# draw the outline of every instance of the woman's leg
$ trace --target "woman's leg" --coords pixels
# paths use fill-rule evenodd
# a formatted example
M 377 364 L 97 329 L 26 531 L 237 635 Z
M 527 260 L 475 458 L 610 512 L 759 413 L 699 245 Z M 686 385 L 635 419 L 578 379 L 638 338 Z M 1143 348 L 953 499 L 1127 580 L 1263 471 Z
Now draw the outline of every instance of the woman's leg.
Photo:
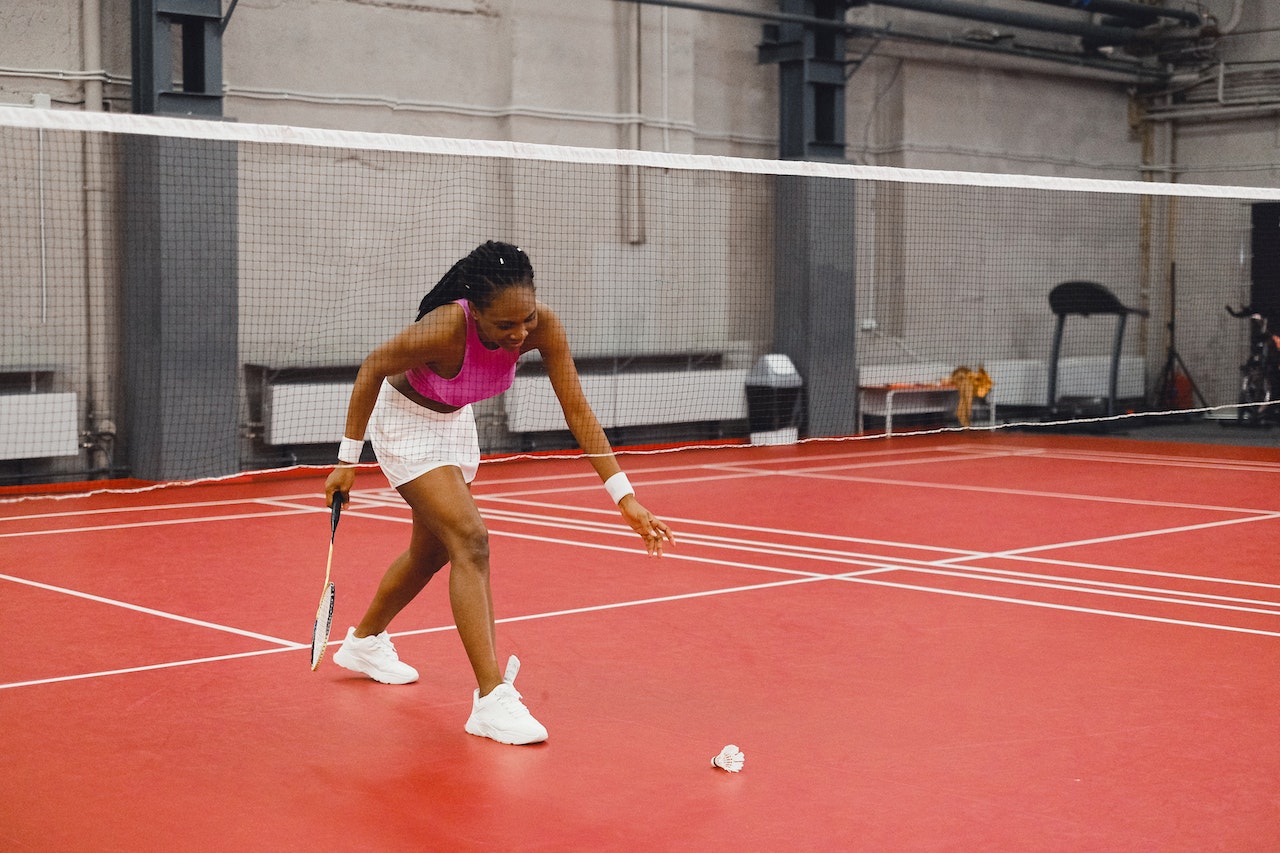
M 377 594 L 368 614 L 369 628 L 377 627 L 384 616 L 388 619 L 416 595 L 443 563 L 442 555 L 450 562 L 449 593 L 454 618 L 482 697 L 503 682 L 497 660 L 494 617 L 489 570 L 488 533 L 460 469 L 448 465 L 433 470 L 398 488 L 400 493 L 412 509 L 414 533 L 407 559 L 404 555 L 392 564 Z M 423 550 L 415 557 L 415 546 Z
M 357 637 L 376 635 L 387 629 L 393 618 L 418 595 L 435 574 L 448 562 L 448 553 L 443 545 L 428 528 L 414 521 L 409 548 L 395 559 L 385 573 L 364 616 L 354 631 Z

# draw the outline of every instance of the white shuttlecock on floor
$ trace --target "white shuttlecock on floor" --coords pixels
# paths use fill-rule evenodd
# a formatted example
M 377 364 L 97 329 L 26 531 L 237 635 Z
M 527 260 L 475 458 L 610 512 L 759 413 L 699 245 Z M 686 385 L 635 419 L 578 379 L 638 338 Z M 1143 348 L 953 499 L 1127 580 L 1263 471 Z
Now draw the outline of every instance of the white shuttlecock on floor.
M 745 754 L 741 752 L 737 746 L 731 744 L 724 747 L 720 753 L 711 760 L 712 766 L 734 773 L 741 771 L 745 761 Z

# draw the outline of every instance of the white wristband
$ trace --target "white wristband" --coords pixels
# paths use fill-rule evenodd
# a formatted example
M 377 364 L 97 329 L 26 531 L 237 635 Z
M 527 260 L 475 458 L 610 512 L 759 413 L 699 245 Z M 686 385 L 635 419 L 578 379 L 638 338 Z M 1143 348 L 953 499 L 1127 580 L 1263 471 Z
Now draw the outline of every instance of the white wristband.
M 364 445 L 364 441 L 348 438 L 344 436 L 339 445 L 337 457 L 340 462 L 354 464 L 359 463 L 363 452 Z
M 604 486 L 606 490 L 615 504 L 620 503 L 623 498 L 630 494 L 634 494 L 634 490 L 624 472 L 618 472 L 605 481 Z

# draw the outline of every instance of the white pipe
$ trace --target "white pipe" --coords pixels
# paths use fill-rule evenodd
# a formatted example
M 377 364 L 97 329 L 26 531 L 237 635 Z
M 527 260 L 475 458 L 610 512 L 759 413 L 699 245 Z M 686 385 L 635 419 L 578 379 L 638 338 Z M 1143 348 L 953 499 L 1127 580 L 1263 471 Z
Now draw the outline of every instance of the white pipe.
M 631 40 L 629 110 L 632 119 L 629 128 L 628 146 L 633 150 L 641 150 L 643 121 L 642 76 L 643 78 L 642 31 L 642 7 L 635 3 L 630 20 L 630 30 Z M 646 242 L 644 199 L 642 195 L 641 169 L 632 166 L 627 168 L 626 239 L 630 244 L 638 245 Z
M 1227 22 L 1219 25 L 1219 32 L 1224 35 L 1229 34 L 1238 26 L 1243 12 L 1244 0 L 1235 0 L 1231 14 Z
M 46 178 L 44 157 L 45 153 L 44 143 L 45 137 L 43 129 L 37 131 L 37 172 L 39 232 L 40 278 L 41 302 L 41 324 L 46 323 L 48 318 L 48 288 L 47 251 L 45 191 Z
M 99 112 L 103 110 L 103 85 L 101 77 L 96 72 L 102 68 L 101 43 L 101 0 L 82 0 L 82 25 L 83 63 L 86 75 L 84 87 L 84 110 Z
M 94 440 L 90 449 L 89 468 L 107 468 L 112 461 L 101 440 L 103 436 L 114 436 L 112 375 L 116 348 L 113 338 L 114 301 L 108 280 L 104 250 L 108 243 L 106 226 L 104 160 L 101 152 L 102 142 L 100 134 L 88 133 L 83 135 L 82 162 L 84 177 L 84 280 L 86 324 L 87 428 Z M 102 35 L 101 0 L 82 0 L 82 30 L 84 77 L 84 111 L 103 112 Z
M 631 22 L 631 61 L 629 114 L 631 119 L 629 130 L 629 147 L 635 150 L 641 150 L 643 101 L 641 91 L 643 71 L 642 43 L 643 39 L 641 13 L 641 6 L 635 5 Z
M 661 80 L 663 152 L 668 154 L 671 150 L 670 137 L 669 76 L 669 40 L 668 7 L 661 7 Z

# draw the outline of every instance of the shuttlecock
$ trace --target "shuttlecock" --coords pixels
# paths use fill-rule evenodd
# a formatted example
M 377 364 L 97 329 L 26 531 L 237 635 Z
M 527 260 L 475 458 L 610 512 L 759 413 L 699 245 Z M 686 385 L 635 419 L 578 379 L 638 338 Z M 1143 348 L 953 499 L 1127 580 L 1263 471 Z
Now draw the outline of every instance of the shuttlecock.
M 718 755 L 711 759 L 712 766 L 734 773 L 741 771 L 745 761 L 745 756 L 736 745 L 731 744 L 724 747 Z

